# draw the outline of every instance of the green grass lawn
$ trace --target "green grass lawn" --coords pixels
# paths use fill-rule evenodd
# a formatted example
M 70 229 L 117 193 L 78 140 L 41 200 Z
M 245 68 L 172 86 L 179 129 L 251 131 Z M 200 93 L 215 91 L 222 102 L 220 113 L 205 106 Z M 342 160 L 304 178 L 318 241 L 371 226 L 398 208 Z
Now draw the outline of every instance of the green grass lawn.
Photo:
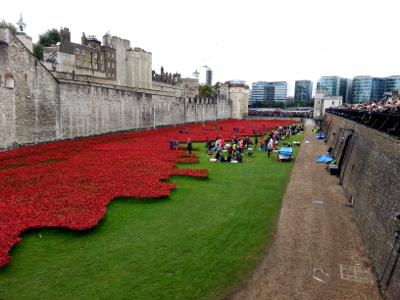
M 192 151 L 200 155 L 200 163 L 179 163 L 180 168 L 208 168 L 210 177 L 205 179 L 182 176 L 175 176 L 168 181 L 178 184 L 169 197 L 148 199 L 118 198 L 111 202 L 105 217 L 96 228 L 84 231 L 75 231 L 59 228 L 33 229 L 23 234 L 23 240 L 12 249 L 12 262 L 0 269 L 0 299 L 112 299 L 159 300 L 218 299 L 241 284 L 258 262 L 271 236 L 295 159 L 286 163 L 276 163 L 264 151 L 254 151 L 251 161 L 240 164 L 222 163 L 210 163 L 203 143 L 194 143 L 193 146 L 201 146 L 201 150 Z M 291 137 L 291 141 L 302 141 L 303 135 Z M 298 152 L 300 147 L 294 147 L 294 157 Z

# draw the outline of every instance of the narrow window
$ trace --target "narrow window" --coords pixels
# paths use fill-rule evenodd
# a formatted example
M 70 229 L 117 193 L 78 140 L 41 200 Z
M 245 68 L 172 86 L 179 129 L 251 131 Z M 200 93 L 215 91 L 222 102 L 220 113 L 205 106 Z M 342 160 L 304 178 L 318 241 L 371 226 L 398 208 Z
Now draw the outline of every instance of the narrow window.
M 95 68 L 97 71 L 98 67 L 98 64 L 96 62 L 95 64 Z
M 85 50 L 82 49 L 82 55 L 85 55 Z
M 14 88 L 14 78 L 12 74 L 11 73 L 7 73 L 5 76 L 5 86 L 9 88 Z
M 108 73 L 108 77 L 110 77 L 110 73 Z
M 100 60 L 103 60 L 103 56 L 104 55 L 100 54 Z
M 76 60 L 77 67 L 78 66 L 80 65 L 80 61 L 78 60 Z
M 76 54 L 79 54 L 80 53 L 79 48 L 76 48 Z
M 101 65 L 100 68 L 101 71 L 103 71 L 103 65 Z
M 110 57 L 110 53 L 108 52 L 107 51 L 107 56 Z
M 82 66 L 85 67 L 85 61 L 82 61 Z
M 115 76 L 115 74 L 113 72 L 112 75 L 113 79 Z
M 110 62 L 107 63 L 108 68 L 110 68 Z
M 112 63 L 112 67 L 114 70 L 114 63 Z
M 97 53 L 94 53 L 94 58 L 97 59 Z
M 113 53 L 112 56 L 113 60 L 115 56 L 114 55 Z
M 24 76 L 25 83 L 27 83 L 28 74 L 25 73 Z
M 92 64 L 93 63 L 89 62 L 89 68 L 92 68 Z

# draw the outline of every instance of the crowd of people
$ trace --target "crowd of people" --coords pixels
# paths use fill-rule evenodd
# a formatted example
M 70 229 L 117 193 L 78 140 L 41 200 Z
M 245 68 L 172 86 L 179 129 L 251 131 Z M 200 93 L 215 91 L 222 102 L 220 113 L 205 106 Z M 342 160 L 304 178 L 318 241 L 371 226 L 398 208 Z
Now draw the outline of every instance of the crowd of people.
M 238 162 L 243 162 L 243 151 L 246 149 L 250 150 L 253 144 L 254 148 L 263 151 L 267 151 L 268 157 L 271 157 L 274 151 L 278 150 L 278 143 L 281 142 L 284 146 L 288 145 L 291 136 L 303 131 L 303 125 L 293 125 L 291 126 L 278 126 L 264 137 L 263 135 L 254 135 L 254 141 L 248 136 L 244 139 L 240 138 L 240 136 L 232 136 L 231 144 L 227 144 L 224 139 L 216 136 L 215 142 L 207 137 L 206 144 L 208 155 L 215 158 L 218 162 L 230 162 L 234 160 Z M 260 146 L 260 148 L 256 147 Z
M 378 100 L 369 101 L 364 103 L 350 104 L 345 104 L 339 107 L 331 107 L 330 109 L 334 108 L 335 109 L 342 109 L 362 111 L 366 111 L 384 113 L 393 113 L 400 114 L 400 101 L 399 97 L 395 96 L 397 97 L 390 97 L 377 101 Z
M 249 116 L 260 116 L 264 117 L 283 118 L 313 118 L 313 112 L 308 111 L 306 112 L 299 112 L 279 111 L 249 111 Z M 309 109 L 312 110 L 312 108 Z

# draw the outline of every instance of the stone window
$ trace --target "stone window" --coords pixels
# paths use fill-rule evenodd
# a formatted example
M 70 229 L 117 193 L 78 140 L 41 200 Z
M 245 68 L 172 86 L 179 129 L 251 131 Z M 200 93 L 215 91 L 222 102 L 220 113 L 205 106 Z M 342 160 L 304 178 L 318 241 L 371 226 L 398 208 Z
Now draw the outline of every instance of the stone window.
M 110 77 L 110 73 L 108 73 L 108 77 Z
M 85 55 L 85 50 L 82 49 L 82 55 Z
M 101 71 L 103 71 L 103 65 L 101 65 L 100 68 Z
M 94 53 L 94 58 L 97 59 L 97 53 Z
M 188 84 L 186 84 L 186 88 L 188 88 Z
M 97 70 L 98 69 L 98 65 L 99 64 L 95 63 L 95 67 L 93 67 Z
M 79 48 L 76 48 L 76 54 L 80 54 L 80 52 Z
M 5 87 L 10 88 L 14 88 L 14 78 L 12 74 L 11 73 L 7 73 L 5 76 Z
M 107 63 L 108 68 L 110 68 L 110 62 Z
M 320 104 L 320 101 L 318 101 L 318 104 Z
M 78 60 L 76 60 L 77 67 L 78 66 L 80 65 L 80 61 Z
M 104 55 L 100 54 L 100 60 L 103 60 L 103 56 Z
M 113 60 L 115 56 L 114 55 L 113 53 L 112 56 Z
M 85 61 L 82 61 L 82 66 L 85 67 Z
M 107 51 L 107 56 L 110 57 L 110 53 L 108 52 Z
M 93 63 L 89 62 L 89 68 L 92 68 L 92 64 Z
M 112 67 L 114 70 L 114 63 L 112 63 Z
M 112 75 L 113 79 L 115 76 L 115 74 L 113 72 Z

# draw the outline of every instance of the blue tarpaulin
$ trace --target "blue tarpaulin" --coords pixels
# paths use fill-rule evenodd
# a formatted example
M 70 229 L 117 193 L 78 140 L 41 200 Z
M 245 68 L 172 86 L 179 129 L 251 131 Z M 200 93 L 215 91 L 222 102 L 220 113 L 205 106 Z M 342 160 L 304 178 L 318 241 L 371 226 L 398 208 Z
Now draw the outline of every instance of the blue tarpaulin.
M 316 139 L 324 139 L 325 137 L 326 136 L 322 136 L 322 132 L 320 132 L 319 135 L 314 137 Z
M 330 162 L 334 160 L 332 156 L 328 154 L 326 155 L 318 156 L 318 158 L 317 162 L 321 163 L 325 163 Z
M 279 155 L 282 155 L 291 156 L 293 152 L 293 148 L 291 147 L 281 147 L 279 150 Z

